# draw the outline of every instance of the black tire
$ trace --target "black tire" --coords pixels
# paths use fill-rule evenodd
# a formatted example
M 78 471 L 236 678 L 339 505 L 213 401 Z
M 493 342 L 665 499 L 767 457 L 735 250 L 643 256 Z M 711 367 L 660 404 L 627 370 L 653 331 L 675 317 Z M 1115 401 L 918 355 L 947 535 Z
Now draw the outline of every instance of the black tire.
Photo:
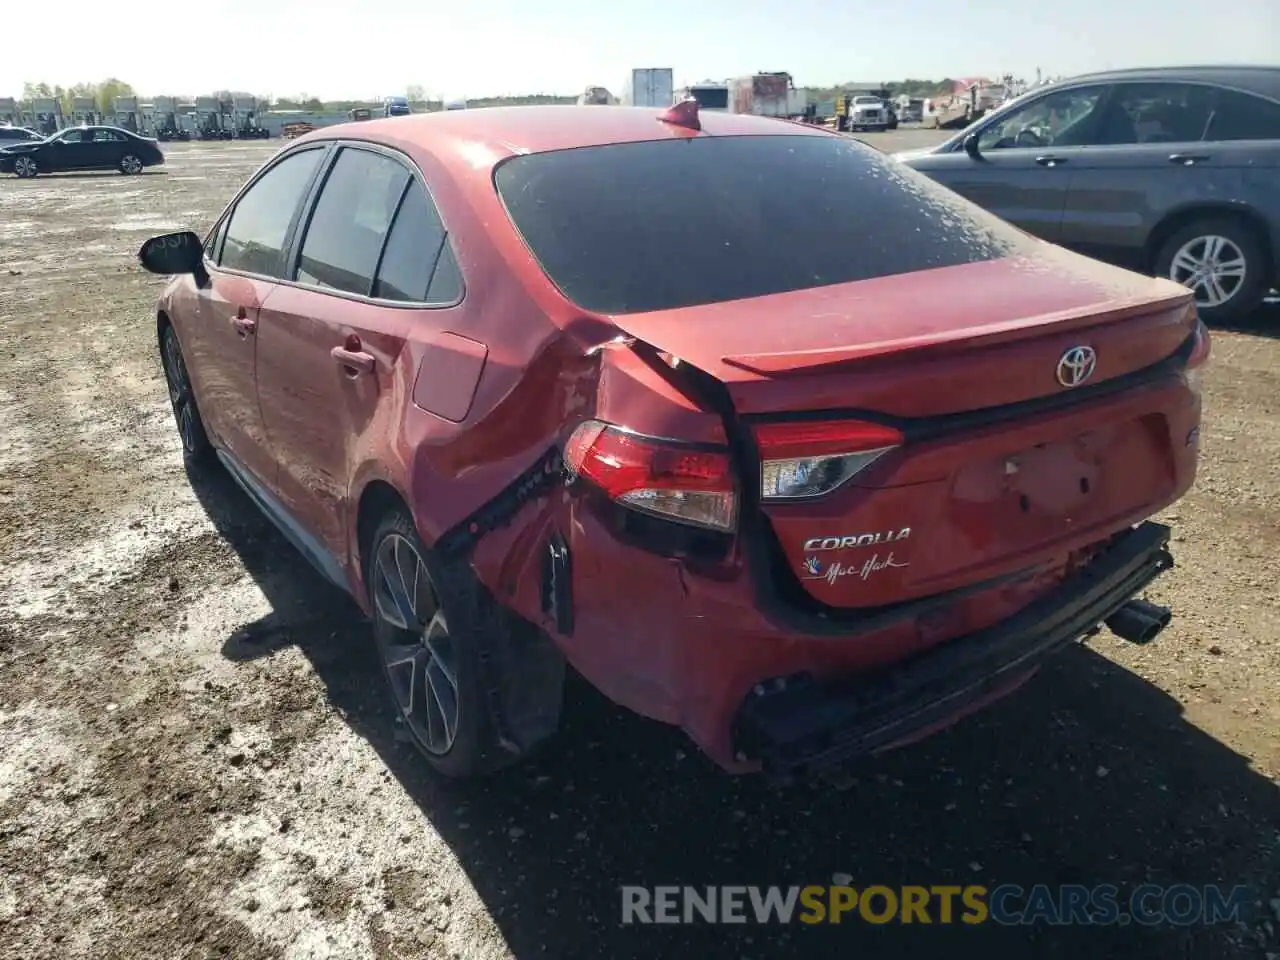
M 467 566 L 443 564 L 424 546 L 408 513 L 398 506 L 385 513 L 370 539 L 363 559 L 365 582 L 372 614 L 374 636 L 393 711 L 414 745 L 436 771 L 450 778 L 463 779 L 487 775 L 515 761 L 517 754 L 502 747 L 489 704 L 487 670 L 498 668 L 482 659 L 482 651 L 489 649 L 493 631 L 507 629 L 496 603 L 481 591 Z M 447 640 L 456 697 L 456 720 L 451 741 L 444 750 L 430 744 L 426 724 L 416 721 L 412 691 L 426 690 L 417 664 L 393 676 L 392 660 L 404 661 L 394 651 L 410 649 L 427 632 L 440 613 L 447 624 Z M 419 635 L 393 624 L 383 616 L 383 605 L 389 596 L 378 568 L 380 558 L 406 543 L 413 548 L 425 568 L 429 583 L 423 585 L 417 576 L 412 616 Z M 408 707 L 405 702 L 404 680 L 407 672 L 411 686 Z
M 1174 268 L 1174 260 L 1180 251 L 1189 246 L 1194 249 L 1199 238 L 1220 237 L 1233 244 L 1245 263 L 1245 275 L 1224 301 L 1213 305 L 1202 301 L 1203 287 L 1196 288 L 1198 313 L 1206 323 L 1234 322 L 1243 318 L 1258 308 L 1271 285 L 1273 273 L 1261 243 L 1253 229 L 1238 219 L 1207 217 L 1188 224 L 1175 232 L 1161 245 L 1155 260 L 1155 272 L 1159 276 L 1183 282 Z
M 183 356 L 176 334 L 172 326 L 166 325 L 161 338 L 161 360 L 166 380 L 170 401 L 183 450 L 184 460 L 189 469 L 204 469 L 211 465 L 216 457 L 201 418 Z
M 20 178 L 33 178 L 37 176 L 39 172 L 38 165 L 34 159 L 27 157 L 20 157 L 14 160 L 14 175 Z
M 141 173 L 145 165 L 141 158 L 134 154 L 130 153 L 123 155 L 119 164 L 119 168 L 122 173 L 128 175 L 135 175 Z

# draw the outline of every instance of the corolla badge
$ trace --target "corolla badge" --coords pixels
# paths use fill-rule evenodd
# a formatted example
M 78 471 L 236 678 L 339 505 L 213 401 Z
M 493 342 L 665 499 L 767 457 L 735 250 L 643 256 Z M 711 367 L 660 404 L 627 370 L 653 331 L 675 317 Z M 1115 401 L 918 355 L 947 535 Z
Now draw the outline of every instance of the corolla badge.
M 1091 377 L 1096 367 L 1097 358 L 1094 349 L 1088 346 L 1080 345 L 1068 349 L 1061 357 L 1057 366 L 1057 379 L 1062 386 L 1069 388 L 1079 386 Z
M 911 527 L 904 527 L 899 529 L 872 533 L 864 533 L 840 536 L 816 537 L 806 540 L 802 549 L 807 553 L 844 550 L 889 543 L 907 539 L 911 534 Z

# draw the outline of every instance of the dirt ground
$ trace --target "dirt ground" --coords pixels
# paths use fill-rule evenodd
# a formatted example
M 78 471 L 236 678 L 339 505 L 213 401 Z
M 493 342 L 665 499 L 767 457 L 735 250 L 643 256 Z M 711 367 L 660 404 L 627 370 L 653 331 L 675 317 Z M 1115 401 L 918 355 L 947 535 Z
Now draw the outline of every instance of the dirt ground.
M 134 252 L 150 233 L 204 227 L 277 143 L 170 146 L 164 170 L 132 179 L 108 174 L 0 180 L 0 895 L 0 958 L 420 958 L 911 955 L 971 950 L 1011 957 L 1267 958 L 1280 952 L 1280 850 L 1280 307 L 1266 308 L 1243 330 L 1215 332 L 1200 478 L 1192 494 L 1162 518 L 1175 526 L 1178 565 L 1152 593 L 1175 609 L 1174 625 L 1150 648 L 1129 647 L 1107 634 L 1063 655 L 1015 697 L 935 738 L 866 766 L 849 793 L 813 785 L 782 791 L 715 771 L 678 733 L 618 711 L 588 691 L 574 689 L 562 736 L 531 763 L 480 786 L 453 786 L 431 778 L 385 712 L 367 629 L 354 607 L 317 578 L 226 479 L 192 485 L 183 470 L 154 345 L 154 303 L 162 283 L 138 269 Z M 826 884 L 842 873 L 866 883 L 1250 884 L 1260 909 L 1244 923 L 1210 928 L 786 927 L 622 927 L 619 884 Z M 937 136 L 905 131 L 866 139 L 896 149 Z

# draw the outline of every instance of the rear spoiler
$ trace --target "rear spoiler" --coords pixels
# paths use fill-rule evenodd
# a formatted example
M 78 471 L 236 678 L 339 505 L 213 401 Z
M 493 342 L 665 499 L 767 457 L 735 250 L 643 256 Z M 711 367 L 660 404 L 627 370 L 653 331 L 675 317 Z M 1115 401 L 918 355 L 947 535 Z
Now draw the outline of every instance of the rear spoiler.
M 812 373 L 815 369 L 911 351 L 922 356 L 943 352 L 959 343 L 966 345 L 991 344 L 1022 339 L 1028 330 L 1056 324 L 1058 333 L 1090 328 L 1138 316 L 1149 315 L 1157 318 L 1153 326 L 1177 325 L 1187 319 L 1183 312 L 1168 312 L 1185 300 L 1189 310 L 1194 310 L 1186 295 L 1179 294 L 1155 302 L 1148 298 L 1115 302 L 1103 312 L 1085 312 L 1075 309 L 917 337 L 899 338 L 839 347 L 829 347 L 810 350 L 722 356 L 721 363 L 758 375 L 774 377 L 793 374 Z

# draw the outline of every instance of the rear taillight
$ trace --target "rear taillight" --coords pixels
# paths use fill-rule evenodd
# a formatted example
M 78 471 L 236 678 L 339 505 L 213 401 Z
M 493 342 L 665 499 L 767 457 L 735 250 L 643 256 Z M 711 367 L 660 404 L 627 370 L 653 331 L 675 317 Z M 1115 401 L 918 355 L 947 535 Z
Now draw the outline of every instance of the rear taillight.
M 723 531 L 733 531 L 736 521 L 736 494 L 728 452 L 701 449 L 681 443 L 645 436 L 592 419 L 577 427 L 565 445 L 564 460 L 571 478 L 585 478 L 613 501 L 639 511 L 684 524 Z
M 755 433 L 761 459 L 761 498 L 766 501 L 817 497 L 833 491 L 903 442 L 902 433 L 891 427 L 860 421 L 802 421 L 757 425 Z
M 1196 393 L 1200 393 L 1202 384 L 1203 368 L 1210 356 L 1210 338 L 1207 329 L 1202 321 L 1198 321 L 1192 335 L 1193 341 L 1191 351 L 1188 356 L 1184 370 L 1184 378 L 1189 387 Z

